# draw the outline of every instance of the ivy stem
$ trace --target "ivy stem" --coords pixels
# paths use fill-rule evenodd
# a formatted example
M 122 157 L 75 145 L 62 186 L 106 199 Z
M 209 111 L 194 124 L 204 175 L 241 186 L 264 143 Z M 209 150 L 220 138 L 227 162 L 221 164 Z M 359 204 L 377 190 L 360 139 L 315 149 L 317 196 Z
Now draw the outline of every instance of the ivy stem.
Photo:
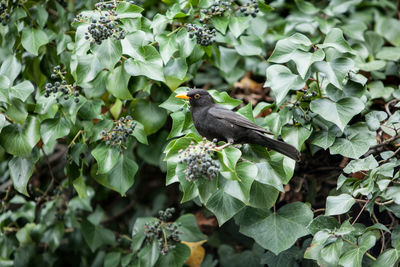
M 75 145 L 75 141 L 79 136 L 79 135 L 83 133 L 83 130 L 79 130 L 78 132 L 68 146 L 68 148 L 71 147 L 74 143 Z
M 166 37 L 169 37 L 181 29 L 182 29 L 183 26 L 179 26 L 179 27 L 175 29 L 171 32 L 166 35 Z M 154 41 L 148 45 L 153 46 L 157 44 L 158 42 L 156 41 Z
M 357 221 L 360 216 L 364 210 L 366 206 L 369 202 L 369 200 L 367 200 L 362 207 L 360 211 L 355 219 L 352 223 L 351 225 L 353 226 Z
M 341 239 L 347 243 L 355 247 L 359 248 L 360 247 L 356 244 L 347 239 L 346 239 L 341 236 L 340 237 Z M 370 254 L 371 253 L 366 252 L 366 256 L 367 256 L 371 259 L 375 261 L 376 261 L 376 258 Z
M 319 97 L 322 97 L 320 85 L 319 78 L 319 72 L 316 72 L 316 76 L 317 88 L 317 92 Z

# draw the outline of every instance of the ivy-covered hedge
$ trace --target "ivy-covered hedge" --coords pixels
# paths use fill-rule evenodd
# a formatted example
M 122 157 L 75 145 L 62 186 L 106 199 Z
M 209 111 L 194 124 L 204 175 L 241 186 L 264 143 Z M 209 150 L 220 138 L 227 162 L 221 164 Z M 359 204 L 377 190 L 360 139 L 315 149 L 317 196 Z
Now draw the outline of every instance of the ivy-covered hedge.
M 398 1 L 357 0 L 307 1 L 206 0 L 120 1 L 2 1 L 0 6 L 0 266 L 183 266 L 290 266 L 299 265 L 340 266 L 397 266 L 400 256 L 400 176 L 399 167 L 400 135 L 400 26 Z M 208 89 L 216 102 L 235 111 L 302 151 L 302 160 L 298 162 L 262 147 L 245 144 L 214 151 L 215 144 L 202 138 L 194 128 L 188 102 L 174 97 L 194 87 Z M 204 161 L 203 175 L 194 176 L 192 160 Z

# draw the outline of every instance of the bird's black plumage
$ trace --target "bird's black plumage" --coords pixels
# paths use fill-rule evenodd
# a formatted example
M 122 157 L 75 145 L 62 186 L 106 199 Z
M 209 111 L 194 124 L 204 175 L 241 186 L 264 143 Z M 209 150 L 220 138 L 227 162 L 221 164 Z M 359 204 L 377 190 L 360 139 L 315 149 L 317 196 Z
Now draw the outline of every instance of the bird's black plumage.
M 266 130 L 250 121 L 242 116 L 222 106 L 215 103 L 211 95 L 206 90 L 200 89 L 194 89 L 183 95 L 179 95 L 176 97 L 189 99 L 192 109 L 192 116 L 194 124 L 199 134 L 205 137 L 209 140 L 216 138 L 219 140 L 223 140 L 229 143 L 244 143 L 261 145 L 276 151 L 296 160 L 300 160 L 300 153 L 295 147 L 284 142 L 270 138 L 264 135 L 264 133 L 268 133 Z

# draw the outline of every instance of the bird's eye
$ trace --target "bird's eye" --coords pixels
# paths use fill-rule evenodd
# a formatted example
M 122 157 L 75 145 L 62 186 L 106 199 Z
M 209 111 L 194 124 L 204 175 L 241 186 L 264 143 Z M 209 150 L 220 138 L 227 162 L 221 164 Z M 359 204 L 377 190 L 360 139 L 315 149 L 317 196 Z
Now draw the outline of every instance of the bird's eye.
M 199 99 L 200 97 L 200 95 L 199 94 L 195 94 L 194 97 L 195 99 Z

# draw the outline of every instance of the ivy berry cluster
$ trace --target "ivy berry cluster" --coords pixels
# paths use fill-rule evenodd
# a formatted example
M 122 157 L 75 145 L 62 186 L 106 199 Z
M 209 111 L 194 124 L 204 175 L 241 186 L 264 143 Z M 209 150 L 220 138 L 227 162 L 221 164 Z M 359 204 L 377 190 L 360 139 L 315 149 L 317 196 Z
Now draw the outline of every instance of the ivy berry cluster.
M 159 218 L 154 222 L 150 222 L 145 224 L 144 229 L 144 233 L 146 237 L 147 242 L 151 243 L 155 240 L 157 240 L 160 253 L 163 255 L 167 254 L 168 252 L 176 247 L 176 243 L 180 242 L 179 235 L 183 233 L 177 227 L 181 225 L 176 223 L 168 222 L 172 217 L 173 213 L 175 212 L 175 208 L 169 208 L 164 211 L 159 211 Z
M 103 130 L 101 131 L 101 135 L 107 146 L 108 145 L 120 145 L 120 146 L 127 141 L 128 137 L 132 134 L 136 126 L 136 122 L 133 121 L 132 117 L 128 115 L 129 116 L 123 117 L 122 117 L 118 120 L 114 122 L 115 126 L 114 128 L 109 131 Z
M 250 0 L 250 2 L 246 3 L 246 5 L 241 7 L 240 10 L 240 12 L 246 16 L 247 16 L 251 15 L 253 18 L 257 16 L 257 13 L 259 13 L 259 9 L 258 5 L 257 0 Z
M 53 83 L 47 83 L 45 86 L 45 93 L 44 95 L 47 99 L 51 94 L 58 95 L 58 92 L 61 92 L 63 96 L 64 100 L 68 100 L 71 96 L 75 97 L 73 102 L 78 103 L 79 101 L 79 91 L 78 91 L 76 86 L 67 83 L 64 76 L 67 72 L 63 71 L 60 65 L 58 65 L 54 67 L 53 72 L 54 72 L 51 76 L 52 79 L 56 79 L 60 78 L 61 80 L 62 81 L 57 81 Z M 59 101 L 59 99 L 57 96 L 57 101 Z
M 3 26 L 6 26 L 7 24 L 7 20 L 9 20 L 10 16 L 8 12 L 7 11 L 7 3 L 5 1 L 1 1 L 0 6 L 0 21 Z
M 116 40 L 120 40 L 125 38 L 126 32 L 123 28 L 121 28 L 119 22 L 118 24 L 119 18 L 115 10 L 116 6 L 119 1 L 109 2 L 101 1 L 95 4 L 95 11 L 98 11 L 101 15 L 97 18 L 92 18 L 90 19 L 86 16 L 81 15 L 83 14 L 78 14 L 74 20 L 74 22 L 80 22 L 89 23 L 88 30 L 85 34 L 84 38 L 89 41 L 91 45 L 96 44 L 100 45 L 103 41 L 112 38 Z
M 192 38 L 196 36 L 197 43 L 203 46 L 208 46 L 213 44 L 216 40 L 216 30 L 214 27 L 213 29 L 209 28 L 205 23 L 201 26 L 196 24 L 189 24 L 188 23 L 187 28 L 190 33 L 189 32 L 189 37 Z
M 220 166 L 218 162 L 213 159 L 214 153 L 214 149 L 216 146 L 217 141 L 215 138 L 211 144 L 204 137 L 202 142 L 195 145 L 193 141 L 185 150 L 179 150 L 181 160 L 180 163 L 186 163 L 186 168 L 184 172 L 185 176 L 188 181 L 193 181 L 205 177 L 209 179 L 215 179 L 218 175 L 219 170 Z
M 220 16 L 224 15 L 225 12 L 230 10 L 230 7 L 232 3 L 232 1 L 221 1 L 217 0 L 210 7 L 206 9 L 202 9 L 201 12 L 203 15 L 203 17 L 199 19 L 200 24 L 201 23 L 205 23 L 211 18 L 214 16 Z

